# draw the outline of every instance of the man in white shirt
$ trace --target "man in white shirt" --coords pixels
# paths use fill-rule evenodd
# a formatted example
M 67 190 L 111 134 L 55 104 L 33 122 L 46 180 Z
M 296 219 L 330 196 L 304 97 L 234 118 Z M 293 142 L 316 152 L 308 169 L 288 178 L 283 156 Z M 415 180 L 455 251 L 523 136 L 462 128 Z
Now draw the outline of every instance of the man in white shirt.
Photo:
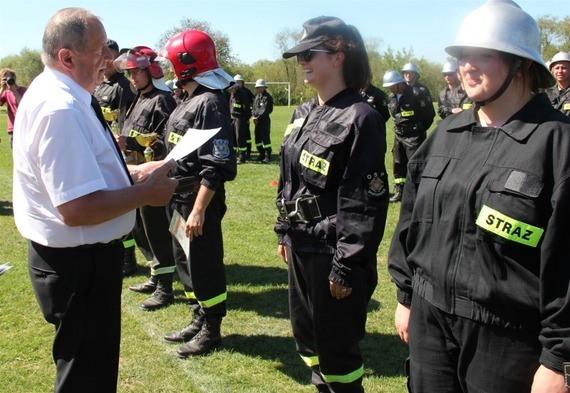
M 99 105 L 92 106 L 92 93 L 104 77 L 105 62 L 112 56 L 106 45 L 106 32 L 98 17 L 82 8 L 67 8 L 59 11 L 49 20 L 44 33 L 42 59 L 45 65 L 44 72 L 33 81 L 20 105 L 15 126 L 17 136 L 14 140 L 14 214 L 17 227 L 23 236 L 30 240 L 28 261 L 32 285 L 45 319 L 56 327 L 53 355 L 57 370 L 54 392 L 116 392 L 120 336 L 120 301 L 123 254 L 121 238 L 132 229 L 135 218 L 134 208 L 143 205 L 166 205 L 178 182 L 166 176 L 174 163 L 153 162 L 130 171 L 130 176 L 108 128 L 102 124 Z

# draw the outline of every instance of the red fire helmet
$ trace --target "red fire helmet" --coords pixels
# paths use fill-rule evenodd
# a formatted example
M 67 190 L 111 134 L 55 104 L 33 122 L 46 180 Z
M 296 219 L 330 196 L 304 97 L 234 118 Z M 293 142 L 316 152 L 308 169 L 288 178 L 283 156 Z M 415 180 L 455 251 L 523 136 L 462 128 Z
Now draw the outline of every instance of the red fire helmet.
M 217 62 L 215 43 L 209 35 L 199 30 L 187 30 L 176 34 L 167 43 L 165 49 L 166 52 L 165 57 L 171 62 L 177 77 L 180 81 L 191 78 L 202 73 L 220 68 Z

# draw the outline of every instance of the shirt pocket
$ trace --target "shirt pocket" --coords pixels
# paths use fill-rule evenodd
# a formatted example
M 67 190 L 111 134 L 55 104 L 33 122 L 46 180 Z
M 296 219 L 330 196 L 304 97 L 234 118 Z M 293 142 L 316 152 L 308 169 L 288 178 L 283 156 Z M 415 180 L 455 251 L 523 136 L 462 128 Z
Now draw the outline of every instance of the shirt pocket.
M 419 222 L 432 223 L 434 215 L 436 199 L 436 195 L 442 178 L 452 158 L 437 156 L 431 158 L 426 162 L 411 162 L 408 167 L 411 180 L 416 191 L 416 198 L 412 214 L 412 222 Z
M 145 110 L 135 119 L 133 123 L 133 127 L 134 131 L 141 133 L 150 133 L 153 131 L 151 125 L 151 115 L 150 111 Z
M 511 168 L 496 169 L 497 175 L 488 182 L 483 194 L 481 206 L 477 216 L 477 236 L 479 240 L 502 244 L 517 244 L 535 248 L 542 237 L 544 230 L 544 224 L 539 203 L 539 199 L 544 187 L 544 183 L 542 179 L 534 174 Z
M 330 133 L 321 131 L 312 131 L 300 154 L 299 161 L 302 176 L 307 183 L 321 189 L 325 189 L 333 182 L 334 172 L 333 166 L 342 147 L 343 139 L 336 136 Z

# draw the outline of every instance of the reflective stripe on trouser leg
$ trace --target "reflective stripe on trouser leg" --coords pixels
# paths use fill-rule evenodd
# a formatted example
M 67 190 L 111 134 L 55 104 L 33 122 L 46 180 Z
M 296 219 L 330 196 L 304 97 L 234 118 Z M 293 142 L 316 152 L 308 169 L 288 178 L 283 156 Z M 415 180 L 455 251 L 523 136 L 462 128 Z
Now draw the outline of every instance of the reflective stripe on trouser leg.
M 401 184 L 405 184 L 406 180 L 406 178 L 398 178 L 394 179 L 394 184 L 397 185 Z
M 128 248 L 133 247 L 135 246 L 135 242 L 134 238 L 130 235 L 129 234 L 129 238 L 128 238 L 122 242 L 125 249 Z

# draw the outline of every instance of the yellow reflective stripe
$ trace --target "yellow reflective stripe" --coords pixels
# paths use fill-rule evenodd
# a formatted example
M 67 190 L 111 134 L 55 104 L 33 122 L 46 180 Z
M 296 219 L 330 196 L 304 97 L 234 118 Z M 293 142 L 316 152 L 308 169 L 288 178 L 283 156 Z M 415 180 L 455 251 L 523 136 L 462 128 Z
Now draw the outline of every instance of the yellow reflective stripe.
M 175 271 L 175 266 L 170 266 L 172 267 L 166 267 L 155 269 L 151 268 L 151 275 L 154 276 L 163 274 L 167 274 L 174 273 Z
M 462 109 L 466 110 L 472 108 L 473 104 L 471 103 L 465 103 L 462 105 Z
M 324 380 L 328 383 L 332 383 L 336 382 L 343 383 L 350 383 L 355 381 L 360 378 L 364 376 L 364 366 L 362 365 L 358 369 L 350 373 L 343 375 L 327 375 L 321 373 Z
M 565 103 L 563 107 L 563 110 L 570 110 L 570 103 Z
M 123 247 L 125 248 L 134 247 L 135 245 L 135 240 L 133 239 L 130 239 L 123 241 Z
M 301 165 L 318 173 L 320 173 L 325 176 L 327 176 L 330 165 L 328 161 L 324 159 L 311 154 L 305 150 L 303 150 L 300 157 L 299 162 Z
M 198 301 L 201 306 L 206 308 L 214 306 L 227 300 L 227 292 L 225 292 L 213 298 L 205 300 L 198 300 Z
M 476 221 L 477 225 L 482 228 L 508 240 L 512 241 L 532 247 L 536 247 L 544 232 L 542 228 L 536 227 L 505 215 L 483 204 L 483 206 Z
M 400 112 L 402 117 L 409 117 L 414 116 L 414 112 L 413 110 L 411 111 L 402 111 Z
M 305 118 L 297 118 L 291 123 L 287 126 L 284 136 L 286 136 L 290 134 L 295 128 L 301 128 L 305 120 Z
M 131 129 L 129 132 L 128 136 L 131 137 L 136 137 L 136 136 L 141 134 L 142 133 L 135 130 Z
M 293 123 L 292 123 L 288 125 L 285 131 L 284 136 L 287 136 L 292 133 L 292 132 L 295 127 Z
M 183 137 L 183 136 L 173 132 L 169 133 L 168 142 L 174 144 L 178 144 Z
M 318 356 L 304 356 L 300 354 L 299 355 L 303 361 L 308 367 L 312 367 L 317 366 L 320 364 L 319 361 Z
M 186 291 L 184 292 L 187 299 L 197 300 L 196 299 L 196 297 L 194 292 L 192 291 Z
M 405 184 L 406 180 L 406 178 L 395 178 L 394 181 L 395 184 Z
M 242 108 L 242 105 L 241 104 L 236 102 L 237 103 L 234 103 L 233 107 L 236 108 Z

